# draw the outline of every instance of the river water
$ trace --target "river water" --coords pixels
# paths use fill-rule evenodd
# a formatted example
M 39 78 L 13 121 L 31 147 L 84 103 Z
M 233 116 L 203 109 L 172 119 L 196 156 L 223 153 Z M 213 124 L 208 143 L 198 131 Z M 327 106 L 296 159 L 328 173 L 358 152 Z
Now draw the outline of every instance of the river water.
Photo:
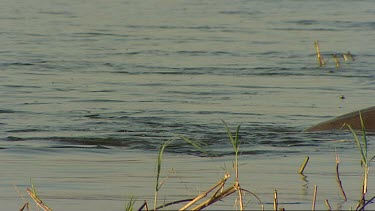
M 170 192 L 166 191 L 165 200 L 172 200 L 197 193 L 197 187 L 191 187 L 189 194 L 181 185 L 190 178 L 204 186 L 219 179 L 224 172 L 218 166 L 231 161 L 234 149 L 229 143 L 223 121 L 233 130 L 240 124 L 241 155 L 244 163 L 244 177 L 250 176 L 260 180 L 254 183 L 247 181 L 253 192 L 267 195 L 264 202 L 271 202 L 274 189 L 286 187 L 287 197 L 280 201 L 286 209 L 310 208 L 313 182 L 315 177 L 317 185 L 324 183 L 327 175 L 332 179 L 335 201 L 341 201 L 334 179 L 335 150 L 347 158 L 347 177 L 360 182 L 359 155 L 349 132 L 302 133 L 304 128 L 341 114 L 375 105 L 375 81 L 375 6 L 372 0 L 355 1 L 259 0 L 210 1 L 158 0 L 154 1 L 100 0 L 57 1 L 31 0 L 27 1 L 4 1 L 0 10 L 0 120 L 1 172 L 7 177 L 1 181 L 0 202 L 8 204 L 10 209 L 19 208 L 23 203 L 13 185 L 23 188 L 30 185 L 30 177 L 51 207 L 62 210 L 119 210 L 132 193 L 141 200 L 152 197 L 156 157 L 159 145 L 170 139 L 176 139 L 166 150 L 173 169 L 186 173 L 183 180 L 170 181 Z M 313 178 L 302 180 L 290 169 L 297 169 L 305 156 L 311 156 L 316 171 L 310 170 Z M 355 61 L 346 62 L 342 59 L 338 70 L 330 54 L 343 54 L 349 51 L 354 55 Z M 211 155 L 205 154 L 178 138 L 180 134 L 199 142 Z M 319 40 L 322 55 L 328 61 L 325 67 L 318 67 L 314 45 L 315 40 Z M 331 197 L 329 190 L 322 197 Z M 359 188 L 359 184 L 353 184 L 353 189 Z M 297 184 L 297 189 L 287 189 Z

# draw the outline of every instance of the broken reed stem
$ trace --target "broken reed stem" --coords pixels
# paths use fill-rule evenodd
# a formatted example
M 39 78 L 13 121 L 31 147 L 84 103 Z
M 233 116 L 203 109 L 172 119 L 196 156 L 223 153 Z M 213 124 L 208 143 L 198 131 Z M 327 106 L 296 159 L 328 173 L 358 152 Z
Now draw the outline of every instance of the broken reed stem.
M 274 211 L 277 211 L 278 209 L 278 197 L 277 190 L 275 190 L 274 193 Z
M 339 57 L 335 54 L 332 54 L 332 57 L 335 63 L 336 67 L 336 69 L 339 69 L 340 67 Z
M 182 211 L 185 210 L 201 199 L 207 196 L 208 194 L 209 193 L 214 190 L 218 187 L 219 187 L 218 189 L 213 196 L 213 197 L 217 196 L 217 194 L 223 187 L 225 183 L 230 176 L 229 174 L 226 174 L 222 180 L 221 180 L 213 186 L 210 189 L 194 198 L 194 199 L 184 206 L 178 210 Z
M 315 209 L 316 202 L 317 192 L 317 185 L 315 185 L 314 188 L 314 192 L 312 206 L 312 211 L 316 210 Z
M 240 209 L 242 211 L 244 209 L 243 200 L 242 192 L 239 184 L 238 181 L 237 181 L 235 186 L 239 188 L 237 189 L 239 197 Z
M 344 198 L 344 201 L 347 201 L 347 197 L 343 188 L 342 183 L 340 179 L 339 172 L 339 165 L 340 161 L 339 156 L 340 155 L 336 154 L 336 180 L 339 186 L 341 192 Z
M 241 188 L 241 191 L 243 191 L 252 195 L 256 198 L 261 205 L 262 210 L 264 210 L 264 205 L 260 198 L 255 194 L 252 192 L 248 190 L 244 189 Z
M 322 57 L 320 51 L 319 42 L 317 39 L 314 43 L 316 51 L 317 59 L 320 67 L 322 67 L 326 64 L 325 63 Z
M 364 210 L 365 206 L 366 206 L 371 203 L 373 203 L 373 201 L 375 198 L 375 196 L 373 197 L 360 207 L 359 207 L 355 210 Z
M 188 199 L 184 199 L 171 202 L 161 205 L 155 209 L 158 210 L 172 205 L 181 203 L 185 202 L 189 202 L 193 200 L 195 198 L 192 198 Z
M 304 161 L 301 166 L 299 170 L 299 174 L 303 174 L 303 172 L 309 160 L 309 158 L 310 157 L 306 156 Z
M 20 209 L 19 211 L 23 211 L 26 207 L 27 210 L 29 210 L 29 204 L 27 201 Z
M 190 210 L 200 210 L 228 196 L 237 191 L 237 187 L 234 185 L 222 191 L 220 195 L 214 196 L 209 199 L 205 201 Z
M 146 210 L 150 210 L 148 208 L 147 201 L 144 201 L 144 202 L 140 208 L 139 207 L 138 211 L 144 210 L 143 209 L 145 206 Z
M 328 210 L 330 211 L 331 210 L 331 206 L 326 198 L 325 203 L 326 205 Z
M 47 205 L 43 203 L 41 199 L 33 192 L 35 191 L 33 191 L 28 188 L 26 190 L 30 196 L 41 209 L 45 211 L 52 211 L 52 209 L 47 206 Z

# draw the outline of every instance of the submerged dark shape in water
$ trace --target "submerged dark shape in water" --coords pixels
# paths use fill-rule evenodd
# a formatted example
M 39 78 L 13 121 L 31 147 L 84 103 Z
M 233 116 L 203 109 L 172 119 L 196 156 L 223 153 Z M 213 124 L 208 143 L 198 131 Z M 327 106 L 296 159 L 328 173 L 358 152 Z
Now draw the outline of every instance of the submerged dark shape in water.
M 344 123 L 349 124 L 352 128 L 356 130 L 360 130 L 362 129 L 360 119 L 360 114 L 361 114 L 364 124 L 366 131 L 373 132 L 375 132 L 375 106 L 374 106 L 364 109 L 363 109 L 346 114 L 337 117 L 331 120 L 326 121 L 306 129 L 305 132 L 325 131 L 330 130 L 349 129 L 345 126 L 343 127 Z

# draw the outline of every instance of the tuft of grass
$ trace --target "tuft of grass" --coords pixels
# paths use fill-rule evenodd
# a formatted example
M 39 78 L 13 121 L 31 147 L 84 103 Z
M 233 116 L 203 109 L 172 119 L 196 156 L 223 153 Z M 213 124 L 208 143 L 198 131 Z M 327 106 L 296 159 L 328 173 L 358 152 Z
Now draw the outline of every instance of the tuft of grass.
M 161 145 L 159 149 L 157 160 L 156 180 L 155 185 L 154 204 L 154 210 L 157 210 L 158 206 L 157 205 L 158 198 L 158 194 L 161 188 L 168 177 L 166 178 L 162 181 L 160 181 L 161 168 L 162 166 L 163 154 L 167 146 L 172 143 L 175 139 L 170 139 Z M 177 136 L 181 139 L 192 145 L 194 147 L 203 153 L 208 154 L 210 154 L 205 150 L 200 146 L 200 145 L 184 136 L 180 135 L 182 136 Z M 163 206 L 162 204 L 162 207 L 165 207 L 165 205 Z
M 129 200 L 125 206 L 125 211 L 133 211 L 135 210 L 134 207 L 136 201 L 134 197 L 132 195 Z
M 162 205 L 158 206 L 158 194 L 161 188 L 166 180 L 161 181 L 161 172 L 163 159 L 163 155 L 165 150 L 175 139 L 171 139 L 167 141 L 160 146 L 157 159 L 156 170 L 155 186 L 154 203 L 153 210 L 157 210 L 175 204 L 186 202 L 189 202 L 182 207 L 178 210 L 201 210 L 219 201 L 232 194 L 237 192 L 238 194 L 239 209 L 244 211 L 243 193 L 248 193 L 254 196 L 260 203 L 262 207 L 262 211 L 264 206 L 260 199 L 252 192 L 242 188 L 239 183 L 239 168 L 238 170 L 239 162 L 239 145 L 240 147 L 239 134 L 240 126 L 238 126 L 234 134 L 230 130 L 227 124 L 223 121 L 231 144 L 233 147 L 235 153 L 235 157 L 233 165 L 236 175 L 234 184 L 229 186 L 230 187 L 225 187 L 226 182 L 230 177 L 229 173 L 225 174 L 223 178 L 210 188 L 206 191 L 202 193 L 191 199 L 185 199 L 172 202 L 166 203 Z M 182 139 L 196 148 L 203 153 L 207 154 L 212 155 L 201 147 L 197 142 L 193 141 L 188 138 L 184 136 L 178 136 L 178 138 Z M 127 211 L 131 211 L 133 209 L 134 201 L 135 200 L 131 200 L 127 206 Z M 148 210 L 147 206 L 147 202 L 144 202 L 142 206 L 137 210 L 141 210 L 146 207 L 146 210 Z M 204 198 L 208 198 L 205 201 Z
M 361 165 L 363 168 L 363 177 L 362 190 L 361 197 L 357 205 L 357 209 L 364 206 L 366 202 L 366 198 L 368 183 L 368 178 L 370 162 L 375 158 L 375 156 L 370 159 L 369 160 L 368 155 L 367 146 L 368 144 L 364 122 L 360 111 L 359 110 L 359 114 L 361 125 L 361 134 L 362 138 L 360 139 L 357 134 L 349 124 L 344 123 L 349 129 L 353 135 L 356 144 L 360 154 L 361 158 Z

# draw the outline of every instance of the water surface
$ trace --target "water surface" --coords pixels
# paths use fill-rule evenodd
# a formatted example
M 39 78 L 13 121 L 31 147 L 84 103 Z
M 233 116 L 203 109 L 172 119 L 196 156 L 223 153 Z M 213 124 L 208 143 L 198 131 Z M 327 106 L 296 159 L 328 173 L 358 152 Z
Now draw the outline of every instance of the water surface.
M 119 191 L 115 188 L 130 171 L 135 175 L 147 175 L 140 183 L 145 186 L 152 182 L 153 169 L 143 171 L 123 170 L 121 179 L 115 179 L 103 172 L 115 172 L 120 168 L 130 168 L 132 162 L 123 157 L 130 153 L 141 166 L 154 166 L 153 159 L 160 144 L 180 134 L 201 142 L 205 149 L 223 158 L 198 158 L 207 156 L 179 139 L 167 150 L 176 161 L 181 158 L 199 159 L 197 163 L 183 162 L 186 168 L 208 169 L 212 160 L 229 161 L 233 152 L 226 136 L 223 120 L 234 130 L 237 125 L 241 125 L 241 150 L 246 160 L 257 160 L 249 166 L 265 162 L 271 170 L 279 166 L 298 166 L 306 155 L 324 156 L 315 165 L 327 172 L 333 173 L 322 159 L 333 157 L 335 149 L 353 159 L 358 154 L 352 142 L 339 140 L 352 140 L 351 134 L 343 131 L 324 133 L 301 133 L 304 128 L 338 115 L 374 105 L 374 65 L 375 13 L 372 0 L 336 2 L 297 0 L 269 1 L 169 1 L 165 0 L 151 1 L 54 1 L 32 0 L 26 2 L 6 1 L 0 10 L 1 39 L 0 62 L 0 141 L 3 160 L 10 161 L 1 168 L 6 172 L 23 172 L 22 176 L 11 176 L 17 185 L 29 185 L 29 178 L 40 178 L 37 183 L 51 197 L 62 203 L 77 204 L 69 210 L 83 210 L 86 193 L 96 200 L 101 198 L 102 185 L 107 185 L 111 192 L 104 194 L 106 199 L 122 204 L 124 200 L 123 194 L 151 195 L 136 191 L 144 186 Z M 349 51 L 356 57 L 354 62 L 342 62 L 338 71 L 329 55 Z M 75 188 L 83 190 L 71 197 L 72 186 L 53 179 L 68 168 L 67 178 L 77 181 Z M 326 67 L 319 69 L 315 56 L 314 41 L 319 39 L 323 56 L 329 60 Z M 298 191 L 288 191 L 297 197 L 284 207 L 291 208 L 310 203 L 310 196 L 301 199 Z M 88 173 L 97 182 L 88 188 L 84 185 L 86 177 L 80 177 Z M 255 170 L 261 179 L 264 175 L 275 177 L 267 170 Z M 5 192 L 1 194 L 2 200 L 14 197 Z M 124 166 L 116 166 L 118 156 L 124 161 Z M 311 172 L 323 178 L 325 173 Z M 97 156 L 104 156 L 104 165 Z M 298 179 L 284 183 L 292 185 Z M 72 155 L 72 160 L 61 160 Z M 59 189 L 65 194 L 54 194 Z M 267 188 L 266 192 L 272 194 L 273 190 Z M 52 176 L 43 178 L 49 171 Z M 32 167 L 25 173 L 25 166 Z M 9 186 L 9 182 L 3 182 L 3 186 Z M 61 167 L 55 164 L 60 162 L 64 163 Z M 130 183 L 124 182 L 124 189 Z M 212 177 L 201 175 L 208 180 Z M 287 161 L 278 161 L 282 157 Z

